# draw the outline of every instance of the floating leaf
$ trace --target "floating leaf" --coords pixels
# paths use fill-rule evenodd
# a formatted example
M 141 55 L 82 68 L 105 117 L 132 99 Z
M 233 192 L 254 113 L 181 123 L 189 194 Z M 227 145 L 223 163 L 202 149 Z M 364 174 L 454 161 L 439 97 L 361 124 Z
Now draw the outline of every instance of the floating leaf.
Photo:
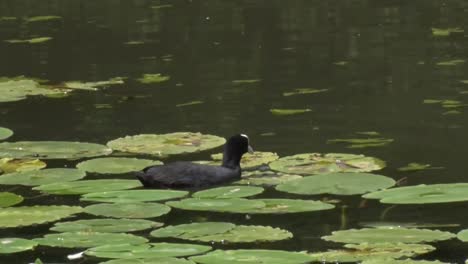
M 147 84 L 164 82 L 169 80 L 170 78 L 169 76 L 165 76 L 161 74 L 157 73 L 159 74 L 142 74 L 144 75 L 140 78 L 136 80 L 140 82 L 140 83 Z
M 3 140 L 8 138 L 12 136 L 13 135 L 13 131 L 7 128 L 1 127 L 0 128 L 0 140 Z
M 50 95 L 54 94 L 61 93 L 56 90 L 50 89 L 50 87 L 44 86 L 40 84 L 37 80 L 29 79 L 22 77 L 18 77 L 14 78 L 0 78 L 0 102 L 9 102 L 23 100 L 28 96 L 39 95 Z M 0 157 L 6 157 L 1 155 L 0 155 Z
M 170 212 L 171 208 L 165 205 L 156 203 L 114 203 L 110 204 L 98 204 L 87 206 L 84 212 L 98 216 L 102 216 L 120 218 L 152 218 L 164 215 Z
M 106 87 L 112 85 L 116 85 L 123 84 L 124 82 L 124 78 L 120 77 L 116 77 L 110 79 L 106 81 L 89 82 L 71 81 L 65 82 L 64 85 L 67 89 L 85 90 L 89 90 L 94 91 L 100 89 L 98 88 Z
M 197 100 L 198 101 L 193 101 L 185 103 L 177 104 L 176 107 L 182 107 L 196 105 L 205 103 L 202 101 Z
M 437 37 L 444 37 L 448 36 L 452 33 L 462 33 L 465 31 L 461 28 L 457 27 L 453 28 L 431 28 L 432 30 L 432 34 Z
M 320 174 L 336 172 L 367 172 L 381 169 L 386 166 L 384 161 L 371 157 L 367 157 L 363 155 L 332 153 L 323 155 L 318 153 L 306 153 L 304 154 L 299 154 L 291 156 L 283 157 L 269 164 L 271 169 L 282 172 L 292 174 L 303 174 L 307 175 L 314 174 Z
M 99 263 L 102 264 L 156 264 L 154 263 L 161 264 L 195 264 L 195 262 L 181 258 L 172 258 L 168 257 L 166 258 L 162 258 L 156 257 L 158 258 L 152 258 L 132 259 L 116 259 L 104 262 Z
M 310 200 L 290 199 L 257 199 L 251 201 L 262 201 L 265 205 L 264 207 L 254 210 L 245 210 L 244 213 L 255 214 L 276 214 L 293 213 L 306 212 L 319 211 L 332 209 L 336 206 L 330 204 L 319 201 Z
M 468 242 L 468 229 L 465 229 L 461 231 L 457 234 L 457 238 L 462 241 L 464 242 Z
M 239 85 L 242 84 L 250 84 L 257 83 L 261 81 L 261 79 L 241 79 L 237 80 L 232 80 L 232 83 L 235 84 Z
M 133 232 L 152 228 L 156 228 L 162 226 L 162 223 L 147 220 L 139 219 L 89 219 L 85 220 L 81 220 L 65 222 L 60 222 L 55 224 L 50 230 L 60 232 L 91 232 L 114 233 Z
M 455 66 L 461 64 L 465 62 L 465 60 L 461 59 L 456 59 L 452 60 L 446 61 L 441 61 L 435 64 L 438 66 Z
M 0 254 L 8 254 L 25 251 L 30 250 L 32 250 L 37 244 L 37 242 L 25 239 L 19 238 L 1 238 L 0 241 Z
M 301 252 L 292 252 L 279 250 L 243 249 L 237 250 L 216 250 L 205 255 L 192 257 L 189 259 L 201 264 L 217 264 L 221 263 L 238 264 L 253 263 L 258 264 L 262 263 L 275 264 L 297 264 L 308 263 L 313 260 L 308 254 Z
M 3 173 L 20 172 L 36 170 L 42 169 L 42 168 L 46 167 L 46 163 L 40 160 L 36 159 L 20 159 L 4 158 L 0 158 L 0 171 L 3 171 Z
M 191 244 L 165 243 L 150 243 L 152 244 L 136 245 L 127 244 L 117 245 L 108 245 L 100 246 L 89 249 L 84 254 L 101 258 L 135 259 L 159 258 L 172 257 L 182 257 L 202 254 L 211 250 L 210 246 Z M 153 263 L 159 263 L 158 261 Z
M 345 245 L 346 249 L 331 250 L 324 252 L 320 252 L 309 254 L 318 262 L 333 262 L 331 263 L 359 262 L 367 259 L 380 258 L 392 258 L 390 259 L 405 257 L 411 257 L 427 253 L 436 249 L 430 245 L 418 244 L 392 243 L 386 243 L 372 244 L 364 243 L 359 245 L 349 244 Z
M 359 223 L 360 225 L 364 227 L 383 228 L 392 228 L 396 227 L 413 228 L 445 228 L 458 227 L 461 225 L 459 224 L 450 224 L 422 223 L 400 222 L 384 222 L 380 221 L 378 222 L 363 222 Z
M 142 244 L 149 241 L 145 238 L 141 237 L 130 234 L 120 233 L 110 233 L 88 232 L 64 232 L 66 233 L 48 234 L 41 238 L 33 239 L 38 243 L 43 246 L 57 247 L 68 248 L 89 248 L 104 245 L 108 245 L 131 244 L 135 245 Z
M 308 109 L 270 109 L 270 111 L 273 115 L 280 116 L 293 115 L 300 114 L 308 112 L 310 112 L 313 110 L 306 108 Z
M 217 136 L 198 133 L 184 132 L 175 132 L 177 133 L 161 134 L 145 134 L 133 136 L 128 136 L 111 141 L 107 143 L 110 148 L 124 152 L 143 154 L 148 154 L 160 156 L 197 152 L 218 147 L 225 143 L 225 139 Z
M 322 237 L 324 240 L 342 243 L 360 244 L 361 243 L 414 243 L 429 242 L 447 240 L 456 236 L 453 233 L 436 230 L 420 229 L 404 228 L 396 227 L 394 228 L 375 228 L 353 229 L 336 231 L 332 232 L 332 235 Z
M 421 260 L 403 259 L 405 260 L 386 259 L 378 258 L 376 259 L 371 259 L 361 262 L 361 264 L 449 264 L 451 263 L 442 262 L 435 260 L 433 261 Z
M 431 167 L 431 164 L 412 163 L 411 163 L 410 163 L 405 166 L 397 169 L 399 171 L 417 171 L 429 169 L 443 169 L 443 167 Z
M 29 206 L 17 207 L 3 208 L 0 212 L 0 228 L 27 226 L 35 224 L 39 224 L 56 221 L 63 218 L 82 212 L 83 208 L 76 206 L 64 206 L 52 205 L 50 206 Z
M 13 185 L 20 185 L 33 186 L 49 184 L 53 183 L 68 182 L 78 180 L 86 176 L 86 173 L 77 169 L 65 168 L 52 168 L 50 169 L 27 171 L 12 173 L 7 174 L 0 177 L 0 184 Z
M 381 138 L 353 138 L 349 139 L 336 139 L 328 140 L 327 143 L 346 143 L 351 144 L 346 147 L 348 148 L 357 148 L 374 147 L 378 147 L 385 146 L 389 144 L 394 141 L 393 139 Z
M 242 179 L 239 181 L 233 183 L 237 184 L 258 185 L 272 186 L 298 179 L 303 177 L 299 175 L 288 174 L 284 174 L 280 172 L 266 171 L 246 171 L 248 172 L 242 171 Z
M 60 16 L 55 16 L 51 15 L 49 16 L 37 16 L 25 18 L 27 23 L 38 22 L 51 21 L 56 20 L 60 20 L 63 18 Z
M 161 165 L 163 162 L 153 160 L 132 158 L 106 157 L 108 158 L 98 158 L 81 162 L 76 165 L 77 168 L 88 172 L 92 172 L 104 174 L 110 174 L 127 173 L 141 170 L 149 166 L 154 165 Z
M 380 136 L 380 133 L 375 131 L 362 131 L 360 132 L 356 132 L 356 134 L 371 136 Z
M 442 203 L 464 201 L 468 201 L 468 183 L 455 183 L 453 184 L 438 184 L 410 186 L 394 188 L 370 193 L 362 196 L 367 199 L 379 199 L 381 203 L 398 204 L 419 204 Z
M 112 150 L 103 145 L 91 143 L 60 141 L 21 141 L 19 142 L 8 142 L 0 143 L 0 157 L 9 158 L 30 158 L 53 159 L 74 159 L 99 156 L 108 155 L 112 152 Z
M 103 192 L 91 193 L 83 195 L 80 200 L 83 201 L 107 202 L 114 203 L 125 203 L 144 202 L 157 201 L 168 200 L 176 198 L 180 198 L 185 196 L 189 193 L 187 191 L 169 190 L 126 190 L 124 191 L 115 191 Z
M 322 174 L 306 177 L 279 185 L 276 188 L 277 190 L 289 193 L 309 195 L 324 194 L 347 195 L 363 194 L 365 193 L 388 188 L 392 186 L 396 183 L 393 179 L 380 175 L 365 173 L 332 173 L 328 174 Z
M 259 166 L 271 163 L 271 162 L 276 160 L 280 157 L 275 153 L 271 152 L 266 152 L 256 151 L 253 153 L 247 153 L 242 156 L 241 163 L 241 167 L 244 169 L 259 167 Z M 221 153 L 211 155 L 212 160 L 221 161 L 223 157 L 223 156 L 224 155 Z M 219 165 L 219 162 L 214 164 Z
M 10 207 L 11 206 L 21 203 L 24 199 L 21 195 L 13 194 L 15 193 L 5 192 L 0 192 L 0 208 Z
M 295 90 L 291 92 L 284 92 L 283 95 L 284 96 L 300 95 L 307 94 L 311 94 L 320 93 L 328 91 L 328 89 L 320 89 L 304 88 L 295 89 Z
M 178 201 L 174 201 L 166 202 L 166 204 L 170 206 L 175 208 L 187 210 L 204 211 L 229 212 L 242 212 L 250 210 L 254 211 L 255 210 L 265 207 L 265 203 L 255 200 L 250 200 L 241 198 L 225 199 L 206 199 L 192 198 L 188 198 Z
M 33 190 L 37 190 L 43 192 L 51 194 L 66 195 L 84 194 L 89 193 L 98 192 L 113 191 L 130 189 L 140 187 L 142 184 L 135 180 L 113 179 L 102 179 L 100 180 L 86 180 L 70 182 L 53 183 L 51 184 L 41 185 L 33 188 Z
M 35 37 L 37 38 L 25 39 L 13 39 L 5 40 L 5 42 L 13 44 L 19 44 L 17 43 L 28 44 L 38 44 L 50 41 L 53 38 L 49 37 Z
M 219 199 L 240 198 L 247 197 L 256 195 L 261 193 L 265 190 L 261 187 L 245 186 L 227 186 L 223 187 L 219 187 L 196 192 L 192 196 L 196 198 L 208 198 Z

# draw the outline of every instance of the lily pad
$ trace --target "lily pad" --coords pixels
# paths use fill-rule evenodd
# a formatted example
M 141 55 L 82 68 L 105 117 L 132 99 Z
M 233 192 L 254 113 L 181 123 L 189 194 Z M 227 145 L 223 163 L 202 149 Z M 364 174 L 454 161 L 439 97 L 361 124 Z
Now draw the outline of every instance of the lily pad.
M 304 109 L 270 109 L 270 111 L 273 115 L 280 116 L 294 115 L 298 114 L 302 114 L 307 112 L 311 112 L 312 110 L 308 108 Z
M 261 208 L 265 207 L 265 203 L 261 201 L 244 199 L 243 198 L 223 199 L 206 199 L 192 198 L 189 198 L 178 201 L 170 201 L 165 203 L 170 206 L 175 208 L 187 210 L 204 211 L 229 212 L 235 213 L 238 212 L 242 212 L 250 210 L 254 211 Z
M 0 140 L 3 140 L 8 138 L 12 136 L 13 135 L 13 131 L 7 128 L 1 127 L 0 128 Z
M 120 77 L 116 77 L 110 79 L 106 81 L 88 82 L 73 81 L 65 82 L 64 85 L 67 89 L 85 90 L 89 90 L 94 91 L 100 89 L 98 88 L 106 87 L 112 85 L 117 85 L 122 84 L 124 83 L 124 79 Z
M 61 141 L 21 141 L 19 142 L 8 142 L 0 143 L 0 157 L 9 158 L 29 158 L 52 159 L 74 159 L 99 156 L 108 155 L 112 152 L 112 150 L 103 145 L 92 143 Z
M 441 61 L 435 64 L 438 66 L 455 66 L 461 64 L 465 62 L 465 60 L 461 59 L 454 59 L 452 60 L 445 61 Z
M 182 107 L 196 105 L 202 104 L 205 102 L 197 100 L 195 101 L 188 102 L 186 103 L 176 104 L 176 107 Z
M 187 191 L 167 190 L 126 190 L 124 191 L 115 191 L 103 192 L 91 193 L 83 195 L 80 200 L 83 201 L 108 202 L 113 203 L 130 203 L 141 202 L 160 201 L 167 200 L 184 197 L 189 193 Z
M 113 203 L 111 204 L 98 204 L 92 205 L 85 207 L 85 212 L 91 214 L 98 216 L 102 216 L 120 218 L 152 218 L 164 215 L 170 212 L 171 208 L 165 205 L 156 203 Z
M 211 250 L 210 246 L 203 245 L 170 243 L 150 243 L 152 244 L 136 245 L 127 244 L 119 245 L 108 245 L 100 246 L 89 249 L 84 254 L 101 258 L 132 259 L 139 259 L 173 257 L 182 257 L 202 254 Z M 158 261 L 153 263 L 159 263 Z
M 385 146 L 389 144 L 394 141 L 393 139 L 383 138 L 351 138 L 349 139 L 332 139 L 327 141 L 327 143 L 345 143 L 350 144 L 346 147 L 349 148 L 359 148 L 374 147 L 378 147 Z
M 256 151 L 253 153 L 247 153 L 242 156 L 241 163 L 241 167 L 244 169 L 259 167 L 259 166 L 268 164 L 278 159 L 279 157 L 276 153 L 270 152 L 266 152 Z M 217 153 L 219 154 L 215 154 L 211 155 L 211 158 L 217 161 L 221 161 L 223 157 L 223 153 Z M 216 163 L 217 166 L 220 163 Z
M 321 89 L 303 88 L 298 88 L 293 91 L 289 92 L 284 92 L 283 95 L 284 96 L 300 95 L 307 94 L 313 94 L 320 93 L 328 91 L 328 89 Z
M 449 264 L 451 263 L 437 261 L 437 260 L 432 261 L 422 260 L 404 259 L 400 260 L 390 259 L 384 258 L 386 259 L 378 258 L 376 259 L 371 259 L 361 262 L 361 264 Z
M 461 231 L 457 234 L 457 238 L 462 241 L 464 242 L 468 242 L 468 229 L 466 229 Z
M 5 42 L 13 44 L 19 44 L 17 43 L 26 44 L 38 44 L 50 41 L 51 39 L 52 41 L 52 37 L 48 37 L 44 36 L 43 37 L 39 37 L 28 39 L 13 39 L 5 40 Z
M 33 240 L 43 246 L 57 247 L 66 248 L 89 248 L 104 245 L 108 245 L 131 244 L 136 245 L 143 244 L 149 241 L 146 238 L 137 236 L 131 234 L 119 233 L 110 233 L 88 232 L 64 232 L 66 233 L 48 234 L 41 238 L 37 238 Z
M 217 222 L 207 222 L 203 223 L 198 223 L 186 224 L 175 226 L 170 226 L 152 231 L 151 235 L 158 238 L 165 237 L 171 237 L 196 241 L 209 242 L 230 242 L 234 243 L 243 242 L 241 243 L 260 241 L 272 241 L 288 239 L 293 237 L 293 234 L 285 230 L 268 226 L 252 226 L 254 225 L 247 226 L 241 225 L 237 226 L 231 223 Z
M 165 76 L 161 74 L 157 73 L 159 74 L 142 74 L 144 75 L 140 78 L 136 80 L 140 82 L 140 83 L 147 84 L 158 83 L 167 81 L 171 78 L 169 76 Z
M 135 188 L 142 186 L 139 182 L 134 180 L 116 179 L 100 179 L 98 180 L 87 180 L 68 182 L 64 182 L 41 185 L 33 188 L 33 190 L 37 190 L 48 194 L 67 195 L 83 194 L 97 192 L 101 192 L 123 190 Z
M 282 172 L 292 174 L 301 174 L 305 175 L 330 173 L 337 172 L 368 172 L 381 169 L 385 166 L 385 162 L 379 159 L 362 155 L 334 153 L 331 153 L 323 155 L 318 153 L 307 153 L 303 154 L 299 154 L 291 156 L 283 157 L 269 164 L 271 169 Z
M 65 222 L 60 222 L 55 224 L 50 230 L 60 232 L 91 232 L 114 233 L 119 233 L 139 231 L 147 229 L 160 227 L 164 224 L 156 222 L 140 219 L 89 219 L 85 220 L 81 220 Z
M 247 197 L 256 195 L 261 193 L 265 190 L 261 187 L 245 186 L 228 186 L 224 187 L 220 187 L 196 192 L 192 196 L 196 198 L 206 198 L 219 199 L 240 198 Z
M 248 172 L 242 171 L 242 177 L 240 181 L 234 182 L 235 184 L 258 185 L 268 186 L 272 186 L 303 178 L 299 175 L 289 174 L 285 174 L 280 172 L 266 171 L 246 171 Z
M 19 238 L 1 238 L 0 241 L 0 254 L 8 254 L 25 251 L 32 250 L 36 245 L 37 247 L 37 242 L 25 239 Z
M 384 258 L 388 258 L 392 259 L 404 257 L 411 257 L 427 253 L 436 249 L 429 245 L 420 244 L 390 243 L 370 244 L 364 243 L 359 245 L 349 244 L 345 245 L 346 249 L 331 250 L 324 252 L 311 253 L 310 255 L 318 262 L 333 262 L 331 263 L 359 262 L 367 259 Z
M 328 210 L 332 209 L 336 206 L 324 202 L 311 200 L 289 199 L 257 199 L 251 201 L 259 201 L 264 202 L 265 206 L 256 210 L 244 210 L 245 213 L 254 214 L 274 214 L 295 213 Z
M 26 22 L 28 23 L 37 22 L 51 21 L 56 20 L 60 20 L 63 18 L 60 16 L 48 15 L 50 16 L 35 16 L 26 18 Z
M 197 152 L 218 147 L 225 143 L 225 139 L 214 135 L 205 135 L 200 133 L 182 132 L 175 132 L 177 133 L 161 134 L 145 134 L 133 136 L 128 136 L 111 141 L 107 143 L 110 148 L 124 152 L 143 154 L 148 154 L 160 156 L 166 156 L 171 155 Z
M 3 173 L 19 172 L 37 170 L 41 169 L 46 167 L 46 163 L 40 160 L 36 159 L 20 159 L 4 158 L 0 158 L 0 171 L 3 171 Z
M 424 170 L 431 169 L 443 169 L 443 167 L 432 167 L 431 164 L 414 163 L 410 163 L 406 165 L 406 166 L 398 168 L 398 171 L 403 171 L 407 172 Z
M 332 235 L 322 237 L 324 240 L 342 243 L 360 244 L 361 243 L 417 243 L 447 240 L 455 237 L 456 235 L 451 233 L 437 230 L 402 228 L 397 227 L 395 228 L 375 228 L 353 229 L 336 231 L 332 232 Z
M 50 89 L 51 88 L 40 84 L 37 80 L 29 79 L 22 77 L 17 77 L 15 78 L 0 78 L 0 102 L 10 102 L 22 100 L 27 98 L 27 96 L 42 95 L 50 95 L 54 94 L 61 93 L 56 90 Z
M 294 252 L 278 250 L 247 249 L 241 249 L 237 250 L 216 250 L 205 255 L 192 257 L 189 259 L 201 264 L 217 264 L 221 263 L 232 264 L 241 264 L 250 263 L 261 264 L 265 263 L 272 264 L 297 264 L 308 263 L 314 260 L 309 255 L 303 252 Z
M 25 199 L 20 195 L 19 195 L 9 192 L 0 192 L 0 208 L 1 208 L 9 207 L 20 203 Z
M 396 183 L 393 179 L 385 176 L 367 173 L 332 173 L 328 174 L 322 174 L 311 176 L 281 184 L 276 187 L 277 190 L 289 193 L 309 195 L 324 194 L 347 195 L 363 194 L 365 193 L 388 188 L 392 186 Z
M 468 183 L 454 183 L 452 184 L 438 184 L 410 186 L 394 188 L 370 193 L 362 196 L 367 199 L 379 199 L 381 203 L 398 204 L 421 204 L 444 203 L 464 201 L 468 201 Z
M 153 160 L 132 158 L 114 157 L 109 157 L 105 158 L 98 158 L 81 162 L 76 165 L 77 168 L 88 172 L 92 172 L 104 174 L 112 174 L 127 173 L 141 170 L 149 166 L 154 165 L 161 165 L 163 162 Z
M 73 206 L 64 206 L 52 205 L 50 206 L 29 206 L 17 207 L 3 208 L 0 212 L 0 228 L 27 226 L 37 224 L 56 221 L 70 216 L 79 213 L 83 211 L 83 207 Z
M 156 257 L 158 258 L 152 258 L 132 259 L 115 259 L 108 261 L 99 263 L 102 264 L 156 264 L 154 263 L 161 264 L 195 264 L 195 262 L 181 258 L 172 258 L 168 257 L 166 258 L 162 258 Z
M 65 168 L 53 168 L 49 169 L 28 171 L 11 173 L 4 175 L 0 176 L 0 184 L 11 185 L 19 185 L 34 186 L 54 183 L 67 182 L 78 180 L 86 176 L 86 173 L 77 169 Z
M 461 28 L 457 27 L 453 28 L 432 28 L 432 34 L 437 37 L 444 37 L 448 36 L 453 33 L 462 33 L 465 31 Z

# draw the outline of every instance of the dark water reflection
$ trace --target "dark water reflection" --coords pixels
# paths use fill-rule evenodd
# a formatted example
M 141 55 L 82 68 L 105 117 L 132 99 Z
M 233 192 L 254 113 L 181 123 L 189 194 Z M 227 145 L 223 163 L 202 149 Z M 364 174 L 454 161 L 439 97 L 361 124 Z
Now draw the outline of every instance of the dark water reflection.
M 240 131 L 249 134 L 256 149 L 274 151 L 283 156 L 303 152 L 353 152 L 380 157 L 388 162 L 388 167 L 381 173 L 397 179 L 407 177 L 408 184 L 458 182 L 466 182 L 468 114 L 444 115 L 441 107 L 422 104 L 423 99 L 438 98 L 468 101 L 468 95 L 458 93 L 468 89 L 460 80 L 468 80 L 468 66 L 464 63 L 454 66 L 437 66 L 436 62 L 468 58 L 466 33 L 453 34 L 448 37 L 433 37 L 431 28 L 459 27 L 468 31 L 468 2 L 460 0 L 376 1 L 357 0 L 349 1 L 246 1 L 152 1 L 148 0 L 52 1 L 0 0 L 0 15 L 17 17 L 47 15 L 63 16 L 62 20 L 28 24 L 0 20 L 0 76 L 24 75 L 59 82 L 69 80 L 103 80 L 117 76 L 129 77 L 125 85 L 97 92 L 80 92 L 63 99 L 34 98 L 13 103 L 0 103 L 0 125 L 13 129 L 16 133 L 12 140 L 77 140 L 103 143 L 116 137 L 142 133 L 161 133 L 188 130 L 227 136 Z M 329 212 L 278 216 L 254 216 L 248 221 L 242 216 L 175 211 L 165 218 L 166 223 L 183 223 L 204 218 L 284 227 L 294 232 L 296 239 L 286 242 L 237 245 L 242 248 L 270 248 L 312 251 L 340 246 L 320 241 L 319 237 L 341 228 L 340 209 Z M 461 227 L 447 230 L 456 231 L 467 227 L 467 203 L 431 206 L 399 206 L 388 212 L 385 220 L 440 223 L 459 223 Z M 379 131 L 386 137 L 396 139 L 388 147 L 350 150 L 341 145 L 326 144 L 327 139 L 354 137 L 356 131 Z M 342 199 L 350 206 L 347 210 L 347 227 L 356 227 L 360 221 L 378 221 L 386 206 L 373 202 L 363 209 L 358 207 L 360 200 L 354 197 Z M 22 263 L 33 260 L 36 256 L 48 261 L 64 261 L 64 254 L 69 251 L 40 248 L 33 255 L 29 252 L 5 258 L 6 263 Z M 466 246 L 455 241 L 436 244 L 440 249 L 428 257 L 460 262 L 465 259 Z M 402 174 L 395 169 L 410 162 L 430 163 L 446 169 Z M 170 81 L 155 85 L 141 85 L 133 80 L 144 73 L 161 73 L 172 76 Z M 2 42 L 8 39 L 29 38 L 35 36 L 51 36 L 54 40 L 40 45 L 15 45 Z M 314 112 L 284 117 L 271 115 L 270 108 L 311 108 Z M 33 236 L 46 232 L 47 227 L 5 230 L 1 236 Z M 298 88 L 330 89 L 326 93 L 285 97 L 281 93 Z M 28 203 L 77 203 L 71 198 L 57 198 L 57 201 L 37 199 Z M 205 104 L 181 107 L 175 105 L 201 99 Z M 258 80 L 252 83 L 236 84 L 232 80 Z M 112 104 L 112 109 L 96 108 L 96 104 Z M 184 158 L 207 158 L 207 153 Z M 285 196 L 271 191 L 264 196 Z M 27 190 L 20 190 L 27 196 L 37 195 Z M 143 42 L 132 45 L 124 43 L 131 41 Z M 272 131 L 274 136 L 261 136 Z

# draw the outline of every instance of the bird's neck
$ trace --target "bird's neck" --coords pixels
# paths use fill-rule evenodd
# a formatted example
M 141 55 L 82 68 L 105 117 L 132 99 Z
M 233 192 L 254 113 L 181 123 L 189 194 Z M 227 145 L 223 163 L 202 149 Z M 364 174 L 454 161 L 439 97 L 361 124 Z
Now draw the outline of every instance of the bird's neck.
M 241 168 L 240 167 L 241 154 L 237 153 L 233 153 L 226 150 L 225 150 L 223 154 L 223 159 L 222 166 L 225 167 L 233 169 Z

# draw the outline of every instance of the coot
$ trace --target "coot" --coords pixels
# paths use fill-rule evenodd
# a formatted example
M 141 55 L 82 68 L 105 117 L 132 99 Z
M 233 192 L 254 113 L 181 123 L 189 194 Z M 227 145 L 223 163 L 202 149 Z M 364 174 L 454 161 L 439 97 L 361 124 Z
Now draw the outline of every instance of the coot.
M 247 135 L 241 134 L 230 137 L 224 146 L 223 159 L 221 166 L 216 166 L 197 164 L 189 162 L 175 162 L 164 165 L 158 165 L 145 168 L 143 171 L 137 173 L 136 177 L 140 180 L 143 185 L 148 188 L 171 188 L 175 189 L 194 188 L 200 188 L 217 185 L 239 179 L 241 175 L 240 161 L 244 153 L 253 151 L 249 144 L 249 139 Z

